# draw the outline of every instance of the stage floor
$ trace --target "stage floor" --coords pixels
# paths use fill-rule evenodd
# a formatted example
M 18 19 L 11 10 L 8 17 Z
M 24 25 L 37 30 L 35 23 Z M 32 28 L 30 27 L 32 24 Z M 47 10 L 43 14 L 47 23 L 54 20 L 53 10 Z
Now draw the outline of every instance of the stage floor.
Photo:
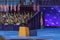
M 19 37 L 18 35 L 18 31 L 0 31 L 0 35 L 4 36 L 6 39 L 12 39 L 17 38 L 15 39 L 20 38 L 30 38 L 35 39 L 33 38 L 37 39 L 36 38 L 40 39 L 44 39 L 55 40 L 60 40 L 60 28 L 46 28 L 44 29 L 38 29 L 37 32 L 37 36 L 33 36 L 25 37 Z

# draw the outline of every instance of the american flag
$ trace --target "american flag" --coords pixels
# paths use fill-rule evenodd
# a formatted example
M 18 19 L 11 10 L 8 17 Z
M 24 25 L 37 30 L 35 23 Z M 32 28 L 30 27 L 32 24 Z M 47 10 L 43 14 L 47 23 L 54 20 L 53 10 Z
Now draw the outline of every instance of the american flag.
M 10 5 L 10 10 L 12 11 L 13 8 L 12 7 L 14 6 Z
M 1 4 L 0 6 L 0 11 L 2 11 L 3 10 L 3 6 Z
M 9 11 L 9 5 L 7 5 L 7 11 Z
M 14 11 L 16 11 L 16 5 L 14 5 Z
M 20 9 L 21 5 L 19 3 L 18 7 L 18 11 L 20 11 Z
M 34 3 L 33 8 L 33 10 L 36 11 L 36 5 Z
M 7 5 L 3 5 L 4 10 L 6 13 L 7 9 Z

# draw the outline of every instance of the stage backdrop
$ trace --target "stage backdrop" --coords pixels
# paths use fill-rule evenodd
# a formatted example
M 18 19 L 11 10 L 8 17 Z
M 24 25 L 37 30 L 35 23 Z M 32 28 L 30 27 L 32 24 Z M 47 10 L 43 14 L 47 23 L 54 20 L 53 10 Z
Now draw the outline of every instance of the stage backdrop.
M 43 7 L 41 8 L 44 13 L 45 13 L 44 16 L 44 22 L 45 20 L 44 24 L 45 22 L 44 26 L 47 27 L 60 27 L 60 7 L 54 6 L 56 7 Z

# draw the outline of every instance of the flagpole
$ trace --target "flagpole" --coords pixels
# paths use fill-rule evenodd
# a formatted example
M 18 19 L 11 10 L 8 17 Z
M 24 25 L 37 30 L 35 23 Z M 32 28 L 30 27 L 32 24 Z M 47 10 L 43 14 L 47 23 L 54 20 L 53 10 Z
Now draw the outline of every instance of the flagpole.
M 8 10 L 10 9 L 6 8 L 6 14 L 8 17 Z M 8 0 L 6 0 L 6 5 L 8 8 L 8 2 L 7 4 Z

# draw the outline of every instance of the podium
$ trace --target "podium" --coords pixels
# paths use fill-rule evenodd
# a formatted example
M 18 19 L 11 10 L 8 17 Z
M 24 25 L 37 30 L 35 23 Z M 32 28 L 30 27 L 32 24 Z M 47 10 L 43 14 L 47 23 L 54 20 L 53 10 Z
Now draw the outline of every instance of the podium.
M 21 26 L 19 28 L 19 36 L 29 36 L 29 27 Z

